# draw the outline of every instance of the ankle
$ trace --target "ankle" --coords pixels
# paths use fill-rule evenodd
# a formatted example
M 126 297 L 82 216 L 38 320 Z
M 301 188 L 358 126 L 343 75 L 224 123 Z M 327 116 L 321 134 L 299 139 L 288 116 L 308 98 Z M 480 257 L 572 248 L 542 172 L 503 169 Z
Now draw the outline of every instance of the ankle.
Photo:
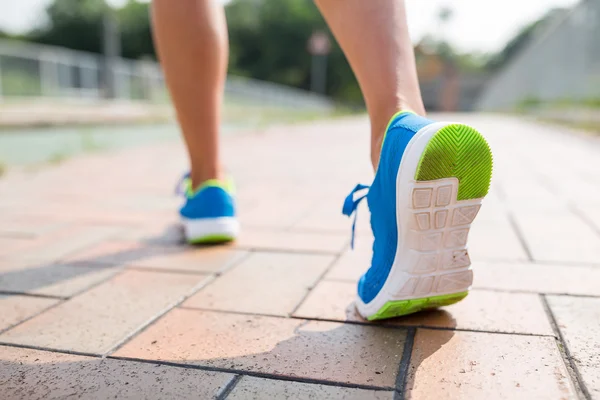
M 381 116 L 371 117 L 371 162 L 373 166 L 373 170 L 376 171 L 379 164 L 379 159 L 381 155 L 381 150 L 387 129 L 391 119 L 401 111 L 405 111 L 424 116 L 425 112 L 418 112 L 407 106 L 402 106 L 395 109 L 391 108 L 380 114 Z
M 194 190 L 201 186 L 205 182 L 212 179 L 222 181 L 223 179 L 223 175 L 220 168 L 194 168 L 193 166 L 190 175 L 192 187 Z
M 380 136 L 372 139 L 371 144 L 371 161 L 373 169 L 373 171 L 377 171 L 377 169 L 379 162 L 380 156 L 383 140 L 383 135 Z
M 374 171 L 376 172 L 380 157 L 380 155 L 387 128 L 390 121 L 394 114 L 398 112 L 398 109 L 390 112 L 386 113 L 381 117 L 371 117 L 371 160 Z

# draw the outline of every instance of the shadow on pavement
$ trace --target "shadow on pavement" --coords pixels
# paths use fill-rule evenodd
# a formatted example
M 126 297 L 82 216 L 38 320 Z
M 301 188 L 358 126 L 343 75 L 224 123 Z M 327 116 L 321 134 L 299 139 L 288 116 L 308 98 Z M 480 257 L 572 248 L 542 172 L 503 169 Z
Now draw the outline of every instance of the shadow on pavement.
M 153 335 L 142 334 L 116 353 L 116 358 L 105 359 L 11 347 L 0 346 L 0 379 L 5 399 L 88 398 L 212 398 L 227 385 L 233 374 L 246 374 L 258 377 L 299 381 L 304 383 L 338 385 L 364 389 L 388 390 L 409 388 L 417 365 L 408 365 L 408 358 L 402 353 L 407 350 L 404 329 L 375 329 L 371 326 L 352 324 L 336 325 L 333 329 L 325 322 L 297 321 L 296 327 L 282 334 L 264 332 L 251 325 L 255 322 L 242 323 L 243 315 L 227 326 L 220 324 L 216 329 L 233 328 L 228 334 L 221 335 L 217 332 L 206 336 L 189 335 L 184 332 L 155 331 Z M 440 331 L 435 343 L 425 349 L 413 349 L 413 357 L 425 359 L 444 345 L 454 334 L 449 331 Z M 202 324 L 202 320 L 188 319 L 189 331 L 209 328 L 194 326 Z M 287 391 L 276 398 L 296 398 L 293 391 Z M 272 343 L 267 339 L 271 334 L 279 337 Z M 230 340 L 234 336 L 239 336 L 237 341 Z
M 79 289 L 62 293 L 58 286 L 91 275 L 111 276 L 110 271 L 116 272 L 126 265 L 131 265 L 152 257 L 182 253 L 198 247 L 192 247 L 184 244 L 183 235 L 179 226 L 173 224 L 167 226 L 163 232 L 156 236 L 144 238 L 139 241 L 140 246 L 105 253 L 94 256 L 79 258 L 64 257 L 53 261 L 35 261 L 35 255 L 29 260 L 26 255 L 22 258 L 9 258 L 0 259 L 0 292 L 11 293 L 25 293 L 69 297 L 98 282 L 94 281 L 87 285 L 81 283 Z M 103 271 L 107 272 L 104 274 L 98 274 Z

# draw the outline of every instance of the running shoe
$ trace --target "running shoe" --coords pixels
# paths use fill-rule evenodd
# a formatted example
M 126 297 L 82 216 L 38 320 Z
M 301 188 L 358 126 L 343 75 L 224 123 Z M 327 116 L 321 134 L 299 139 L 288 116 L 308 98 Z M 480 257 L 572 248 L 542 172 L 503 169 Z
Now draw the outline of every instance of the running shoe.
M 356 306 L 360 314 L 369 321 L 411 314 L 426 309 L 453 304 L 465 298 L 472 284 L 473 276 L 467 243 L 470 226 L 480 209 L 482 200 L 488 192 L 492 173 L 492 155 L 486 140 L 472 127 L 457 123 L 435 122 L 409 112 L 400 112 L 393 116 L 386 130 L 378 168 L 372 186 L 358 185 L 346 199 L 343 210 L 344 215 L 352 216 L 362 199 L 366 198 L 371 214 L 371 227 L 374 235 L 373 254 L 371 266 L 359 281 Z M 357 195 L 367 190 L 368 194 Z
M 233 184 L 229 182 L 222 182 L 218 180 L 207 180 L 195 190 L 192 188 L 191 179 L 186 175 L 182 183 L 185 202 L 180 211 L 180 215 L 187 241 L 192 244 L 201 244 L 222 243 L 234 240 L 239 232 L 239 223 L 236 217 Z

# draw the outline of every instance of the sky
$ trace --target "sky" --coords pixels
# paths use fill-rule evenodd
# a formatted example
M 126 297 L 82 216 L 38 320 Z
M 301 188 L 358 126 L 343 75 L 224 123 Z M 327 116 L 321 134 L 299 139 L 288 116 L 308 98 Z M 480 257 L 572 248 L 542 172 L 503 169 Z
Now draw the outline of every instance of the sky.
M 524 26 L 543 15 L 552 7 L 570 7 L 579 0 L 506 0 L 500 1 L 478 0 L 406 0 L 411 36 L 416 43 L 426 33 L 441 34 L 460 51 L 494 52 L 499 50 Z M 52 0 L 0 0 L 0 29 L 14 33 L 24 32 L 43 21 L 44 7 Z M 438 10 L 445 6 L 452 6 L 453 18 L 441 29 L 436 16 Z M 109 0 L 110 4 L 119 5 L 127 0 Z M 372 1 L 385 1 L 383 0 L 368 0 Z

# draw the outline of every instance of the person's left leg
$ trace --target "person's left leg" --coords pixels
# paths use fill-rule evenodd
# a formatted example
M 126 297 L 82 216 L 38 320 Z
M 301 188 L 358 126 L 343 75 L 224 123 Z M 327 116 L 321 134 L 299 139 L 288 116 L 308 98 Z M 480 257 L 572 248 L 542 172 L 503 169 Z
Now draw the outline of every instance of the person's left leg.
M 213 0 L 152 0 L 152 21 L 154 41 L 182 133 L 187 147 L 190 163 L 190 176 L 192 188 L 196 189 L 207 180 L 218 180 L 222 178 L 220 168 L 219 136 L 221 111 L 228 59 L 228 37 L 223 5 Z
M 219 138 L 221 112 L 228 57 L 228 38 L 223 4 L 213 0 L 153 0 L 152 9 L 153 30 L 155 42 L 172 100 L 188 151 L 190 162 L 190 175 L 185 181 L 186 202 L 180 211 L 181 218 L 187 240 L 191 243 L 224 242 L 235 239 L 239 229 L 231 186 L 223 177 L 220 169 Z

